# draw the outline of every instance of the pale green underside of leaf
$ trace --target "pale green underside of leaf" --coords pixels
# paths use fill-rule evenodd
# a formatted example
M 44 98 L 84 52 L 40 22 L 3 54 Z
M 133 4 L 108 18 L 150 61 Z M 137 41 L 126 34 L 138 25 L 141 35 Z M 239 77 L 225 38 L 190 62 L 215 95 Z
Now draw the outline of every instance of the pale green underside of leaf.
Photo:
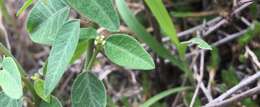
M 183 44 L 190 43 L 198 45 L 199 48 L 203 49 L 212 50 L 212 47 L 206 42 L 202 39 L 198 37 L 194 37 L 196 38 L 192 38 L 191 40 L 184 42 L 182 42 Z
M 172 55 L 170 51 L 168 50 L 154 38 L 153 38 L 151 34 L 149 34 L 146 30 L 138 21 L 129 9 L 126 4 L 124 0 L 116 0 L 116 4 L 118 8 L 118 10 L 122 18 L 127 25 L 130 29 L 131 30 L 137 34 L 136 36 L 141 40 L 145 42 L 152 50 L 156 52 L 159 56 L 170 60 L 172 64 L 176 65 L 181 69 L 184 71 L 187 71 L 187 68 L 185 68 L 184 63 L 177 57 Z
M 148 99 L 145 103 L 140 106 L 141 107 L 149 107 L 160 100 L 166 97 L 175 93 L 176 93 L 190 89 L 192 88 L 185 87 L 181 87 L 179 88 L 175 88 L 164 91 Z
M 10 57 L 5 57 L 3 60 L 2 64 L 1 64 L 3 68 L 0 72 L 0 85 L 4 93 L 11 98 L 15 99 L 19 99 L 21 98 L 23 94 L 22 87 L 21 76 L 16 64 L 14 60 Z
M 67 22 L 62 28 L 58 34 L 57 37 L 54 42 L 49 56 L 48 58 L 47 71 L 45 78 L 44 88 L 44 92 L 46 96 L 50 95 L 58 83 L 68 66 L 72 58 L 77 46 L 79 38 L 80 28 L 80 24 L 79 20 L 74 20 Z
M 0 107 L 22 107 L 22 102 L 19 98 L 17 101 L 17 99 L 13 99 L 9 97 L 2 92 L 0 92 Z
M 132 37 L 122 34 L 113 34 L 115 35 L 111 35 L 106 41 L 104 47 L 105 53 L 108 58 L 114 63 L 127 68 L 133 69 L 150 70 L 155 68 L 155 66 L 152 58 L 138 42 L 137 40 L 136 40 Z
M 32 9 L 28 17 L 27 22 L 27 30 L 30 34 L 30 38 L 33 39 L 31 40 L 37 43 L 46 44 L 50 45 L 55 39 L 57 35 L 57 34 L 68 18 L 69 14 L 69 8 L 63 0 L 48 0 L 47 2 L 44 0 L 38 0 L 34 7 Z
M 66 0 L 71 7 L 72 7 L 78 12 L 84 16 L 85 16 L 91 20 L 97 23 L 101 26 L 106 28 L 110 31 L 118 31 L 120 22 L 119 18 L 112 4 L 112 0 Z
M 48 96 L 45 96 L 44 93 L 44 81 L 40 79 L 39 80 L 35 80 L 34 84 L 34 88 L 36 92 L 37 95 L 46 102 L 50 102 L 50 98 L 52 97 Z
M 105 88 L 102 82 L 94 75 L 90 72 L 84 72 L 78 76 L 74 82 L 72 88 L 72 92 L 71 96 L 72 100 L 72 107 L 106 107 L 106 103 L 107 99 L 106 92 Z
M 50 102 L 49 103 L 42 101 L 39 106 L 40 107 L 63 107 L 61 103 L 58 98 L 57 98 L 53 96 L 52 95 Z

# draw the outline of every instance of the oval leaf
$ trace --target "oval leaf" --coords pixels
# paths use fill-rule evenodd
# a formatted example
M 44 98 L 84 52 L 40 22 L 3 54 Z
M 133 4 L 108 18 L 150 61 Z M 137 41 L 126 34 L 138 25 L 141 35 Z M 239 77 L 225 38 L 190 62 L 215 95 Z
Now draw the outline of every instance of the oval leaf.
M 71 94 L 72 100 L 72 107 L 106 107 L 106 95 L 105 88 L 102 82 L 96 76 L 89 72 L 84 72 L 78 76 L 73 84 L 72 89 L 72 96 Z
M 122 19 L 126 24 L 129 28 L 131 30 L 136 33 L 136 37 L 144 42 L 159 56 L 165 59 L 171 60 L 170 61 L 171 63 L 175 65 L 180 69 L 184 71 L 189 72 L 189 71 L 187 68 L 185 63 L 178 57 L 177 57 L 171 53 L 168 49 L 163 46 L 163 44 L 159 43 L 151 34 L 147 32 L 145 27 L 141 24 L 130 10 L 127 5 L 126 1 L 124 0 L 116 0 L 115 2 L 119 12 L 122 18 Z
M 104 48 L 106 56 L 114 63 L 127 68 L 133 69 L 150 70 L 155 68 L 155 66 L 152 58 L 138 42 L 137 40 L 136 40 L 132 37 L 122 34 L 115 34 L 117 35 L 113 35 L 108 38 L 105 43 Z
M 52 95 L 50 102 L 48 103 L 43 101 L 41 102 L 39 107 L 62 107 L 62 105 L 58 98 L 57 98 L 53 96 Z
M 72 58 L 77 46 L 79 38 L 80 28 L 80 24 L 79 20 L 72 20 L 65 24 L 58 34 L 56 40 L 54 41 L 52 49 L 48 58 L 47 70 L 45 78 L 44 89 L 45 94 L 46 96 L 50 95 L 58 83 L 68 66 L 70 61 Z
M 110 31 L 118 31 L 119 27 L 119 17 L 114 9 L 112 4 L 112 0 L 67 0 L 68 4 L 81 14 L 87 17 L 91 20 L 97 23 L 101 26 L 106 28 Z
M 183 44 L 192 43 L 193 44 L 197 44 L 199 48 L 203 49 L 212 50 L 212 47 L 206 42 L 202 39 L 198 37 L 194 37 L 196 38 L 192 38 L 191 40 L 184 42 L 181 43 Z
M 21 97 L 23 94 L 22 87 L 21 76 L 17 66 L 14 60 L 10 57 L 4 57 L 2 64 L 2 68 L 3 68 L 0 72 L 0 85 L 4 93 L 10 97 L 10 98 L 17 99 L 21 98 Z
M 32 9 L 28 17 L 27 22 L 27 30 L 30 34 L 30 37 L 34 42 L 44 44 L 51 44 L 54 40 L 55 39 L 57 34 L 68 18 L 69 14 L 69 9 L 66 4 L 63 0 L 48 0 L 46 3 L 46 0 L 38 0 L 34 7 Z
M 13 99 L 9 97 L 2 92 L 0 92 L 0 107 L 22 107 L 22 101 L 19 99 Z

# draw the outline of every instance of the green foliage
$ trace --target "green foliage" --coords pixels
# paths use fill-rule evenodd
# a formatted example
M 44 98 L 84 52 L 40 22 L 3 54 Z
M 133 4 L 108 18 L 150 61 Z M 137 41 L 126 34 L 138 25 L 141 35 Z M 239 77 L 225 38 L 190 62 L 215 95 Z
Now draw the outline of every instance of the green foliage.
M 172 55 L 170 51 L 168 50 L 160 43 L 154 38 L 153 38 L 151 34 L 149 34 L 146 30 L 138 21 L 129 9 L 128 9 L 126 4 L 124 0 L 116 0 L 116 4 L 119 12 L 121 16 L 124 21 L 132 31 L 136 33 L 137 38 L 143 41 L 155 52 L 161 57 L 167 59 L 171 61 L 171 63 L 179 67 L 181 70 L 186 71 L 188 72 L 189 71 L 185 68 L 189 68 L 185 66 L 185 62 L 181 61 L 182 60 L 177 57 Z
M 33 2 L 33 0 L 27 0 L 19 10 L 16 15 L 17 16 L 18 16 L 30 6 Z
M 173 43 L 175 43 L 175 45 L 179 45 L 179 41 L 175 27 L 173 24 L 172 20 L 164 5 L 163 4 L 162 0 L 145 0 L 146 4 L 148 5 L 155 17 L 159 23 L 160 27 L 163 29 L 166 34 L 166 35 L 170 37 Z
M 102 82 L 96 76 L 89 72 L 84 72 L 78 76 L 74 82 L 72 88 L 72 92 L 71 96 L 72 102 L 72 107 L 106 107 L 107 99 L 105 88 Z
M 34 88 L 36 92 L 36 94 L 46 102 L 50 102 L 51 97 L 49 96 L 44 95 L 44 81 L 40 79 L 38 79 L 34 81 Z
M 125 34 L 115 34 L 119 29 L 120 22 L 119 17 L 113 6 L 113 0 L 41 0 L 37 0 L 28 17 L 26 27 L 32 41 L 45 45 L 51 45 L 51 51 L 43 69 L 43 73 L 44 81 L 38 78 L 34 80 L 34 85 L 28 87 L 28 89 L 32 88 L 31 93 L 34 94 L 33 100 L 36 105 L 34 106 L 45 107 L 62 107 L 62 105 L 58 99 L 51 94 L 59 82 L 70 63 L 71 64 L 77 59 L 84 55 L 85 59 L 85 64 L 81 74 L 77 76 L 72 87 L 71 97 L 72 107 L 105 107 L 107 103 L 106 91 L 102 82 L 93 74 L 89 71 L 98 53 L 104 51 L 104 54 L 114 63 L 125 68 L 131 69 L 148 70 L 154 69 L 155 65 L 152 58 L 138 42 L 136 39 Z M 180 57 L 174 55 L 151 35 L 146 30 L 137 20 L 128 8 L 124 0 L 116 0 L 117 7 L 123 19 L 132 31 L 136 33 L 137 38 L 143 41 L 160 56 L 170 61 L 188 74 L 189 70 L 184 56 L 186 48 L 179 41 L 175 27 L 166 9 L 163 4 L 162 0 L 145 0 L 158 22 L 161 28 L 163 33 L 170 37 L 172 41 L 176 46 L 179 52 Z M 2 90 L 9 96 L 18 99 L 22 96 L 21 76 L 17 78 L 17 74 L 20 74 L 19 70 L 22 69 L 19 64 L 19 69 L 12 69 L 12 73 L 8 74 L 10 68 L 6 68 L 3 59 L 3 69 L 0 73 L 7 73 L 5 77 L 1 79 L 1 87 L 7 86 L 8 91 Z M 79 13 L 102 27 L 106 28 L 112 34 L 105 38 L 97 33 L 96 29 L 92 28 L 80 28 L 80 20 L 69 19 L 70 7 L 74 9 Z M 170 95 L 181 91 L 191 89 L 187 87 L 181 87 L 167 90 L 153 97 L 144 103 L 142 107 L 147 107 Z M 4 78 L 8 83 L 14 80 L 10 75 L 15 71 L 16 75 L 15 79 L 21 79 L 14 82 L 19 82 L 19 87 L 17 83 L 10 83 L 18 86 L 12 89 L 20 91 L 19 95 L 13 95 L 7 92 L 13 92 L 7 84 L 3 82 Z M 19 9 L 18 15 L 26 9 L 32 2 L 32 0 L 28 0 L 20 10 Z M 208 48 L 203 41 L 197 40 L 191 41 L 191 43 L 197 43 L 199 47 Z M 14 67 L 16 61 L 13 61 L 12 64 L 9 63 L 6 65 Z M 23 75 L 23 80 L 26 79 L 26 74 Z M 28 82 L 29 81 L 25 81 L 27 86 Z M 9 76 L 9 80 L 5 78 Z M 94 39 L 96 43 L 94 45 Z M 40 101 L 38 101 L 38 96 Z
M 0 73 L 0 85 L 2 89 L 2 90 L 5 94 L 11 98 L 16 99 L 20 99 L 22 97 L 23 93 L 21 78 L 21 76 L 17 66 L 14 60 L 10 57 L 4 57 L 4 58 L 0 65 L 1 65 L 2 70 L 1 68 Z
M 42 101 L 39 106 L 40 107 L 63 107 L 61 103 L 58 98 L 57 98 L 53 96 L 52 95 L 50 102 L 49 103 Z
M 108 38 L 107 38 L 105 43 L 104 46 L 105 53 L 108 58 L 113 62 L 116 64 L 117 64 L 126 68 L 134 69 L 138 69 L 149 70 L 156 68 L 155 67 L 153 60 L 151 57 L 141 46 L 134 38 L 123 34 L 116 34 L 112 35 Z
M 212 50 L 212 47 L 206 42 L 202 39 L 198 37 L 194 37 L 196 38 L 192 38 L 192 39 L 188 41 L 182 42 L 182 44 L 186 44 L 190 43 L 198 45 L 199 48 L 208 50 Z
M 0 107 L 22 107 L 22 101 L 19 99 L 13 99 L 9 97 L 2 92 L 0 92 Z
M 150 9 L 157 20 L 161 28 L 163 33 L 164 33 L 171 38 L 172 43 L 174 43 L 177 48 L 178 51 L 181 58 L 183 58 L 185 57 L 185 53 L 186 47 L 185 45 L 181 45 L 179 41 L 179 39 L 174 25 L 171 18 L 164 5 L 163 6 L 163 1 L 161 0 L 145 0 L 146 3 Z
M 119 27 L 119 18 L 117 14 L 116 13 L 115 9 L 114 9 L 112 4 L 112 0 L 77 0 L 66 0 L 71 7 L 72 7 L 78 12 L 87 17 L 91 20 L 97 23 L 101 26 L 106 28 L 111 31 L 118 31 Z
M 117 107 L 117 105 L 113 102 L 112 98 L 108 96 L 107 99 L 107 107 Z
M 70 63 L 72 63 L 79 58 L 80 58 L 83 53 L 86 52 L 89 44 L 90 40 L 94 40 L 97 36 L 98 35 L 96 29 L 92 28 L 81 28 L 80 31 L 79 43 L 78 44 L 76 50 Z
M 69 14 L 69 9 L 63 0 L 49 0 L 47 4 L 45 1 L 46 0 L 38 0 L 34 7 L 32 9 L 28 17 L 27 22 L 27 30 L 30 34 L 30 37 L 34 42 L 44 44 L 52 44 L 60 30 L 68 18 Z
M 45 95 L 49 96 L 58 83 L 68 66 L 70 61 L 72 58 L 77 46 L 79 38 L 80 28 L 80 24 L 78 20 L 73 20 L 68 22 L 62 27 L 62 28 L 58 34 L 57 38 L 56 39 L 53 44 L 52 51 L 51 49 L 50 55 L 48 59 L 47 71 L 45 79 L 44 88 Z
M 241 101 L 243 103 L 241 104 L 247 107 L 259 107 L 257 103 L 249 98 L 247 98 Z
M 183 91 L 190 89 L 189 87 L 178 87 L 180 88 L 175 88 L 164 91 L 156 95 L 149 99 L 142 105 L 140 106 L 143 107 L 149 107 L 160 100 L 172 94 Z
M 232 87 L 236 85 L 238 82 L 239 84 L 239 79 L 236 74 L 235 71 L 235 70 L 232 66 L 227 70 L 222 70 L 221 75 L 222 79 L 224 82 L 224 84 L 225 82 L 228 87 Z
M 213 48 L 211 52 L 211 55 L 210 60 L 211 58 L 210 66 L 211 68 L 216 69 L 218 67 L 220 60 L 219 52 L 218 48 L 214 47 Z
M 80 38 L 78 39 L 83 40 L 89 40 L 93 39 L 94 40 L 97 36 L 98 35 L 96 29 L 89 27 L 91 28 L 81 28 L 80 31 Z
M 256 21 L 255 20 L 254 24 L 255 25 L 250 28 L 248 28 L 248 30 L 244 35 L 240 37 L 238 41 L 241 46 L 245 46 L 247 44 L 255 37 L 259 37 L 260 31 L 260 23 Z

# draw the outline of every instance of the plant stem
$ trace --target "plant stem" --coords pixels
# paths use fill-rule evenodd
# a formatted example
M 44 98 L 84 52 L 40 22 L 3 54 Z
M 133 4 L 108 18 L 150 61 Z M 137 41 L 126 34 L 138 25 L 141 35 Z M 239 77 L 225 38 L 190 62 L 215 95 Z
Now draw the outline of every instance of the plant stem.
M 0 52 L 1 52 L 5 55 L 9 57 L 12 57 L 16 63 L 21 74 L 22 78 L 22 80 L 25 84 L 26 88 L 30 91 L 33 96 L 34 101 L 36 105 L 40 102 L 40 98 L 38 96 L 35 91 L 32 83 L 27 77 L 28 77 L 25 71 L 16 59 L 6 47 L 1 43 L 0 44 Z
M 96 49 L 95 51 L 94 49 L 93 55 L 91 57 L 91 59 L 90 59 L 88 64 L 85 69 L 87 71 L 91 70 L 92 67 L 94 62 L 95 62 L 97 54 L 100 52 Z
M 92 67 L 97 55 L 98 54 L 100 50 L 100 46 L 96 46 L 96 49 L 94 49 L 94 42 L 95 41 L 91 40 L 88 45 L 88 50 L 86 56 L 84 64 L 85 63 L 84 65 L 83 72 L 87 72 L 87 71 L 91 70 Z
M 91 42 L 90 40 L 87 46 L 87 50 L 88 49 L 86 53 L 86 57 L 84 62 L 84 66 L 82 70 L 84 71 L 82 72 L 86 72 L 87 70 L 86 69 L 89 64 L 90 61 L 93 54 L 94 47 L 93 49 L 94 45 L 93 46 L 94 42 L 92 39 Z

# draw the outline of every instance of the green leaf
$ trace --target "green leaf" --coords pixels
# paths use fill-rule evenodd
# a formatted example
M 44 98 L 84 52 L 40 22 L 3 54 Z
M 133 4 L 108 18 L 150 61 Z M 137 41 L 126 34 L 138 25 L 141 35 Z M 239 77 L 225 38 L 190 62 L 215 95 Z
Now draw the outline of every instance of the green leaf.
M 228 70 L 222 70 L 221 73 L 221 77 L 223 81 L 228 87 L 229 88 L 233 87 L 234 86 L 239 83 L 239 79 L 236 73 L 234 72 L 236 72 L 233 66 L 230 66 Z
M 144 27 L 144 26 L 141 25 L 133 14 L 129 9 L 127 6 L 126 2 L 123 0 L 116 0 L 116 4 L 118 8 L 118 10 L 122 18 L 129 28 L 131 30 L 136 33 L 137 38 L 141 40 L 147 44 L 151 49 L 161 57 L 165 59 L 171 60 L 170 61 L 171 63 L 175 65 L 180 69 L 185 72 L 188 73 L 189 77 L 189 78 L 193 78 L 191 72 L 190 74 L 190 70 L 188 68 L 188 64 L 180 59 L 180 58 L 175 56 L 171 54 L 171 52 L 164 47 L 163 44 L 159 43 L 150 33 L 148 33 Z
M 181 87 L 179 88 L 175 88 L 164 91 L 156 95 L 149 99 L 143 104 L 139 107 L 149 107 L 157 102 L 162 99 L 172 94 L 183 91 L 190 89 L 192 88 L 186 87 Z
M 246 98 L 241 101 L 242 105 L 244 105 L 246 107 L 259 107 L 259 104 L 255 103 L 257 102 L 249 98 Z
M 86 51 L 88 47 L 89 40 L 93 40 L 92 39 L 94 40 L 98 34 L 97 33 L 96 29 L 92 28 L 81 28 L 80 31 L 79 43 L 78 44 L 76 50 L 70 63 L 72 63 L 79 58 L 80 58 L 83 53 L 86 52 Z
M 96 38 L 98 34 L 96 30 L 97 29 L 91 28 L 81 28 L 80 31 L 80 40 L 86 40 L 95 39 Z
M 260 31 L 260 23 L 258 21 L 254 21 L 254 23 L 253 27 L 249 27 L 246 33 L 238 39 L 239 44 L 242 46 L 244 46 L 251 42 L 254 38 L 259 37 Z
M 19 10 L 16 15 L 17 16 L 18 16 L 30 6 L 33 2 L 33 0 L 27 0 Z
M 4 93 L 10 97 L 10 98 L 17 99 L 21 98 L 23 94 L 21 78 L 21 75 L 15 62 L 11 57 L 4 57 L 2 64 L 1 62 L 2 70 L 0 70 L 0 85 Z
M 39 106 L 40 107 L 63 107 L 61 103 L 58 98 L 57 98 L 53 96 L 52 95 L 50 102 L 49 103 L 42 101 Z
M 48 56 L 47 72 L 45 78 L 44 88 L 44 92 L 46 96 L 50 95 L 58 83 L 68 66 L 72 58 L 77 46 L 79 38 L 80 28 L 80 24 L 79 20 L 74 20 L 67 22 L 62 28 L 58 34 L 58 35 L 53 44 L 52 50 L 51 50 L 49 58 Z
M 4 94 L 4 92 L 0 92 L 0 107 L 22 107 L 22 101 L 19 99 L 13 99 Z
M 47 2 L 44 1 L 46 0 L 38 0 L 34 7 L 32 9 L 28 17 L 27 22 L 27 30 L 30 34 L 30 38 L 33 39 L 31 40 L 37 43 L 46 44 L 50 45 L 55 39 L 57 35 L 57 34 L 64 24 L 68 18 L 69 14 L 69 9 L 63 0 L 50 0 Z
M 107 38 L 105 43 L 104 46 L 105 53 L 108 58 L 114 63 L 127 68 L 134 69 L 150 70 L 155 68 L 155 66 L 152 58 L 138 42 L 138 41 L 134 39 L 134 38 L 127 35 L 121 34 L 115 34 L 113 35 L 112 35 L 108 38 Z
M 187 43 L 197 44 L 199 48 L 203 49 L 212 50 L 212 47 L 206 42 L 202 39 L 198 37 L 194 37 L 196 38 L 192 38 L 192 39 L 188 41 L 182 42 L 182 44 L 189 44 Z
M 80 40 L 78 44 L 75 52 L 70 62 L 70 64 L 73 64 L 76 60 L 80 58 L 85 51 L 86 53 L 86 49 L 87 51 L 89 41 L 87 40 Z
M 36 80 L 35 80 L 34 84 L 34 88 L 36 92 L 37 95 L 45 101 L 48 102 L 50 102 L 50 98 L 52 97 L 48 96 L 45 96 L 44 93 L 44 81 L 40 79 Z
M 87 17 L 91 20 L 97 23 L 101 26 L 106 28 L 110 31 L 118 31 L 120 22 L 119 18 L 112 4 L 112 0 L 66 0 L 71 7 L 72 7 L 78 12 L 83 15 Z
M 72 101 L 72 107 L 106 107 L 107 99 L 105 98 L 107 98 L 104 85 L 103 85 L 102 81 L 99 80 L 96 76 L 89 72 L 84 72 L 78 76 L 74 82 L 72 88 L 72 95 L 71 93 Z
M 179 45 L 179 41 L 175 27 L 173 24 L 172 20 L 169 14 L 163 4 L 162 0 L 145 0 L 145 1 L 148 6 L 159 23 L 160 26 L 166 34 L 166 35 L 170 37 L 172 41 L 175 45 Z

